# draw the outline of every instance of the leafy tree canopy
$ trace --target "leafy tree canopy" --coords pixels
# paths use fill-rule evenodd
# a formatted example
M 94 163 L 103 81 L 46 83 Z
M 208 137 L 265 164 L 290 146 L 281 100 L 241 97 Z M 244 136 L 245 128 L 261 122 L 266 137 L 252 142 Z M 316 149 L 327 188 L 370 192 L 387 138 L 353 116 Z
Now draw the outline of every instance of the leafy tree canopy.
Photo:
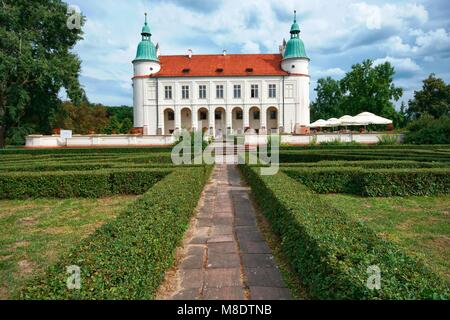
M 432 73 L 428 78 L 424 80 L 422 90 L 414 92 L 414 98 L 409 101 L 409 109 L 407 111 L 411 118 L 419 118 L 427 113 L 436 119 L 446 115 L 450 115 L 450 84 L 446 84 L 442 79 L 438 78 Z
M 392 119 L 397 123 L 401 121 L 400 116 L 395 110 L 394 101 L 398 101 L 403 93 L 402 89 L 396 87 L 393 83 L 393 79 L 395 71 L 392 65 L 388 62 L 375 66 L 371 60 L 366 60 L 361 63 L 353 65 L 351 70 L 340 80 L 334 80 L 330 78 L 319 79 L 317 88 L 316 89 L 318 98 L 312 105 L 311 109 L 313 121 L 320 118 L 327 119 L 331 117 L 339 117 L 346 114 L 353 115 L 366 111 L 385 117 Z
M 5 136 L 23 135 L 34 130 L 42 132 L 51 132 L 51 122 L 58 107 L 61 103 L 58 94 L 62 88 L 66 89 L 69 97 L 77 104 L 83 100 L 83 91 L 78 80 L 80 69 L 80 60 L 71 50 L 77 42 L 81 39 L 82 33 L 81 29 L 68 29 L 67 22 L 69 17 L 67 4 L 59 0 L 36 0 L 31 2 L 27 0 L 0 0 L 0 147 L 4 145 Z

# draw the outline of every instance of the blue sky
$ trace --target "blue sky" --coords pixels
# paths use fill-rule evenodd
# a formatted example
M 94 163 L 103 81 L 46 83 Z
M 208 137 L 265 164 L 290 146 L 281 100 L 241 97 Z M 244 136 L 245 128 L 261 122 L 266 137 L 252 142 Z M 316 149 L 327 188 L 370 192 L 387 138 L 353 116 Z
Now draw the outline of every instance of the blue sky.
M 316 99 L 314 90 L 318 78 L 328 76 L 339 79 L 356 63 L 368 58 L 378 63 L 389 61 L 396 67 L 395 84 L 405 89 L 403 100 L 410 99 L 414 91 L 421 88 L 421 81 L 433 72 L 450 83 L 450 6 L 447 0 L 388 1 L 358 0 L 198 0 L 104 0 L 100 1 L 70 0 L 68 4 L 78 6 L 87 19 L 84 29 L 84 40 L 80 41 L 74 49 L 82 61 L 81 81 L 91 102 L 101 103 L 107 105 L 132 105 L 132 90 L 131 86 L 132 64 L 140 38 L 144 12 L 148 12 L 154 43 L 160 43 L 161 54 L 186 54 L 189 47 L 196 53 L 221 53 L 224 48 L 230 53 L 276 53 L 283 38 L 288 39 L 294 9 L 298 10 L 298 21 L 302 30 L 301 36 L 305 43 L 307 52 L 311 59 L 311 98 Z

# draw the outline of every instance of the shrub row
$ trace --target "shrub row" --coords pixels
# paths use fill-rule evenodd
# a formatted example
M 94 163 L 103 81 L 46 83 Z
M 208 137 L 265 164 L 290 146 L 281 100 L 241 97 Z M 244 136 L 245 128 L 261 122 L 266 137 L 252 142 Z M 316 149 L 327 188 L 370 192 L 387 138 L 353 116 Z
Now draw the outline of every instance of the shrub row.
M 281 146 L 281 150 L 311 150 L 322 149 L 333 150 L 333 149 L 337 150 L 356 149 L 360 150 L 369 149 L 390 149 L 394 150 L 409 149 L 413 149 L 432 150 L 448 148 L 450 149 L 450 145 L 423 145 L 407 144 L 385 145 L 368 145 L 364 144 L 356 145 L 347 145 L 349 146 L 341 145 L 334 145 L 336 146 L 330 145 L 319 144 L 315 145 L 293 146 Z
M 385 197 L 394 196 L 426 196 L 450 193 L 450 169 L 443 168 L 429 169 L 380 169 L 370 170 L 359 168 L 335 167 L 329 168 L 287 168 L 283 170 L 287 175 L 297 180 L 314 191 L 320 193 L 346 193 L 365 196 L 381 196 Z
M 341 161 L 346 160 L 350 161 L 367 160 L 405 160 L 427 162 L 435 161 L 448 162 L 450 161 L 450 157 L 447 155 L 434 153 L 436 154 L 422 155 L 410 154 L 409 151 L 398 155 L 378 153 L 374 152 L 371 154 L 345 153 L 341 152 L 337 153 L 325 152 L 311 152 L 290 151 L 286 152 L 280 152 L 279 158 L 281 163 L 313 162 L 328 160 L 329 161 Z
M 256 168 L 241 166 L 244 176 L 250 184 L 254 194 L 263 212 L 270 222 L 273 230 L 281 239 L 282 249 L 288 258 L 293 269 L 307 289 L 311 297 L 319 299 L 448 299 L 450 290 L 444 283 L 421 262 L 408 256 L 395 245 L 379 237 L 371 230 L 319 198 L 306 187 L 282 173 L 272 176 L 260 176 Z M 381 290 L 371 290 L 367 288 L 368 266 L 377 265 L 381 270 Z
M 78 171 L 56 172 L 50 172 L 0 173 L 0 199 L 12 199 L 35 198 L 45 197 L 52 198 L 89 197 L 93 198 L 100 197 L 116 194 L 141 194 L 147 190 L 158 181 L 171 172 L 167 169 L 122 169 L 120 170 Z
M 58 263 L 48 269 L 45 276 L 34 279 L 20 294 L 20 298 L 27 299 L 153 299 L 166 271 L 173 263 L 173 253 L 182 240 L 201 193 L 211 171 L 208 166 L 188 169 L 175 170 L 152 188 L 129 207 L 113 221 L 101 227 L 97 231 L 68 253 L 62 256 Z M 77 265 L 81 270 L 81 290 L 68 290 L 66 285 L 67 279 L 66 266 Z
M 13 148 L 8 148 L 0 150 L 0 155 L 5 154 L 24 154 L 33 155 L 50 154 L 54 155 L 61 154 L 93 154 L 91 153 L 97 154 L 104 153 L 102 154 L 119 153 L 125 154 L 140 153 L 146 152 L 151 153 L 169 152 L 173 149 L 170 147 L 145 147 L 135 148 L 137 147 L 122 148 L 110 147 L 112 148 L 105 147 L 103 148 L 77 148 L 35 149 Z
M 325 161 L 305 163 L 283 163 L 279 165 L 282 167 L 290 167 L 292 168 L 301 167 L 357 167 L 374 169 L 393 168 L 437 168 L 450 167 L 450 163 L 446 162 L 425 162 L 393 160 L 370 160 L 366 161 Z

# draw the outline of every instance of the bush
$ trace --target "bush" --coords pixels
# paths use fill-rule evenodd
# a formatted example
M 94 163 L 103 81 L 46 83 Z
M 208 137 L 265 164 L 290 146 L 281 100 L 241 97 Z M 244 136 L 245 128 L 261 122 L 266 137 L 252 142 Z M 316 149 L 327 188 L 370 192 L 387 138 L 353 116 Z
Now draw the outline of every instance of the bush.
M 410 123 L 407 128 L 408 131 L 405 136 L 405 143 L 418 144 L 450 144 L 450 116 L 444 116 L 439 119 L 435 119 L 429 115 L 425 115 L 420 118 Z
M 357 167 L 369 169 L 382 169 L 405 168 L 441 168 L 450 167 L 450 163 L 446 162 L 420 162 L 416 161 L 400 160 L 370 160 L 366 161 L 324 161 L 304 163 L 286 163 L 280 164 L 281 168 L 299 168 L 303 167 L 308 168 L 315 168 L 338 167 Z
M 399 136 L 395 135 L 383 135 L 378 138 L 379 142 L 376 144 L 385 146 L 386 145 L 395 145 L 399 143 Z
M 154 184 L 168 174 L 171 171 L 167 169 L 123 169 L 121 170 L 106 170 L 83 172 L 84 171 L 72 172 L 47 172 L 41 173 L 37 172 L 15 173 L 0 173 L 0 199 L 13 199 L 36 198 L 46 197 L 47 198 L 61 198 L 84 197 L 96 198 L 116 194 L 140 194 L 144 192 Z
M 68 253 L 62 256 L 58 263 L 48 269 L 44 276 L 33 280 L 20 294 L 21 299 L 153 299 L 166 271 L 173 263 L 173 253 L 182 240 L 201 193 L 211 171 L 211 167 L 200 167 L 187 170 L 175 170 L 132 204 L 115 220 L 101 227 L 97 231 Z M 81 270 L 81 290 L 68 290 L 66 286 L 67 277 L 66 266 L 77 265 Z
M 450 193 L 450 169 L 445 168 L 425 169 L 382 169 L 370 170 L 359 168 L 352 168 L 333 167 L 329 168 L 315 168 L 301 169 L 288 168 L 284 170 L 287 175 L 295 179 L 308 187 L 314 191 L 320 193 L 346 193 L 365 196 L 382 196 L 386 197 L 393 196 L 426 196 Z
M 395 245 L 379 237 L 370 229 L 323 201 L 298 182 L 282 173 L 272 176 L 261 176 L 253 169 L 247 166 L 241 166 L 244 176 L 250 184 L 254 194 L 264 214 L 270 222 L 273 230 L 281 239 L 282 250 L 287 257 L 295 273 L 308 290 L 310 297 L 318 299 L 448 299 L 450 290 L 446 284 L 419 261 L 408 256 Z M 369 290 L 366 285 L 368 277 L 367 268 L 376 264 L 382 271 L 381 290 Z

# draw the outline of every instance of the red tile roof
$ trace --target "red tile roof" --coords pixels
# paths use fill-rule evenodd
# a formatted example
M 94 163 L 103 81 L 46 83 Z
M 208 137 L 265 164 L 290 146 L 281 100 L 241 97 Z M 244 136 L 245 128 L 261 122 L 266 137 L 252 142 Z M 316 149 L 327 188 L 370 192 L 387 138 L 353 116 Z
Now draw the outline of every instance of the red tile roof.
M 287 75 L 289 74 L 281 69 L 282 56 L 279 54 L 229 54 L 225 55 L 192 55 L 191 59 L 187 55 L 167 56 L 160 56 L 161 70 L 153 77 L 199 77 L 203 76 L 207 77 L 216 76 L 274 76 Z

